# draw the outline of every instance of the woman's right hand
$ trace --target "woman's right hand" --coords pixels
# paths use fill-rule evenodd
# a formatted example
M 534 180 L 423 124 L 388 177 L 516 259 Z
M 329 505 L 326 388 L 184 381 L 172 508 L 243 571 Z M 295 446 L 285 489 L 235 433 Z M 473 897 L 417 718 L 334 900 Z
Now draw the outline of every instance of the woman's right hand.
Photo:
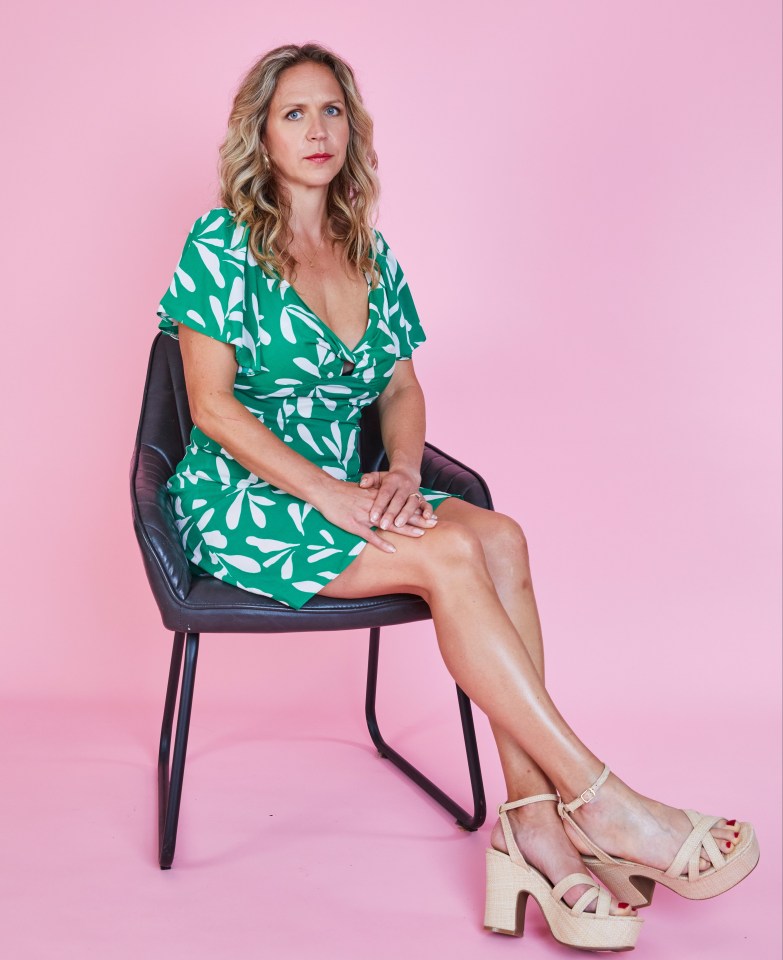
M 326 519 L 349 532 L 354 533 L 385 552 L 392 553 L 397 551 L 392 543 L 374 529 L 369 517 L 370 511 L 376 497 L 376 490 L 361 487 L 355 482 L 337 480 L 316 506 Z M 404 536 L 421 537 L 426 531 L 426 527 L 416 526 L 408 522 L 400 527 L 393 526 L 393 532 Z

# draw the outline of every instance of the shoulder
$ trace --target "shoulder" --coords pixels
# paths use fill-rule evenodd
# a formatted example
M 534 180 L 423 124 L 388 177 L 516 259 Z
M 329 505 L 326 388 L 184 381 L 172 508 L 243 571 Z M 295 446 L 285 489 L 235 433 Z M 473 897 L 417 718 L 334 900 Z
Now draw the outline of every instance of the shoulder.
M 235 213 L 226 207 L 213 207 L 201 214 L 193 223 L 190 229 L 189 236 L 192 240 L 209 244 L 213 246 L 232 249 L 247 245 L 249 230 L 245 221 L 237 223 Z

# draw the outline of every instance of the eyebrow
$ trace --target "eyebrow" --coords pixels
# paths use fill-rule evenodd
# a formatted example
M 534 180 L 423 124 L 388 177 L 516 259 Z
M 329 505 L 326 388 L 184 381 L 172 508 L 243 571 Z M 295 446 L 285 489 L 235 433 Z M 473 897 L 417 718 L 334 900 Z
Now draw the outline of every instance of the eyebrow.
M 307 104 L 297 103 L 292 103 L 281 106 L 280 110 L 289 110 L 295 108 L 301 108 L 308 105 Z M 339 97 L 323 101 L 321 106 L 338 103 L 344 105 L 344 101 Z

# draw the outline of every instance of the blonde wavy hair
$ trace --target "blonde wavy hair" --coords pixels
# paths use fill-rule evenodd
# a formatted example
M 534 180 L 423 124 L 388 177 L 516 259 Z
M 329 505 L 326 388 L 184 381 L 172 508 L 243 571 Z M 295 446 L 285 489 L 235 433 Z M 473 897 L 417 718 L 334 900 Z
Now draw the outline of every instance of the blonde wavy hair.
M 264 163 L 260 136 L 265 132 L 270 105 L 280 74 L 286 69 L 305 62 L 322 63 L 332 71 L 343 91 L 350 132 L 345 162 L 327 189 L 327 231 L 342 247 L 348 262 L 371 274 L 373 287 L 377 286 L 380 278 L 373 232 L 381 186 L 377 174 L 378 159 L 373 144 L 373 122 L 363 103 L 351 67 L 331 50 L 317 43 L 307 43 L 301 46 L 290 44 L 272 49 L 256 62 L 242 80 L 233 102 L 226 136 L 219 149 L 220 203 L 234 213 L 237 226 L 244 220 L 250 227 L 249 246 L 266 275 L 282 278 L 284 267 L 290 266 L 294 274 L 299 262 L 288 249 L 290 196 L 275 177 L 273 165 Z

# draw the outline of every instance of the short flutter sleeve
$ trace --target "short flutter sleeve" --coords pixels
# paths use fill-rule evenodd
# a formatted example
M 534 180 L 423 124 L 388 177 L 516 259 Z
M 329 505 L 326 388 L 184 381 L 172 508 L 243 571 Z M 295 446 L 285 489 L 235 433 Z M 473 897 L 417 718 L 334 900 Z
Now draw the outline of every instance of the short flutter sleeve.
M 213 208 L 197 219 L 190 230 L 169 287 L 163 296 L 157 310 L 158 328 L 178 340 L 178 322 L 214 339 L 234 345 L 238 366 L 248 373 L 260 370 L 258 312 L 246 303 L 245 277 L 248 264 L 248 240 L 249 230 L 245 224 L 237 226 L 230 211 L 225 208 Z
M 384 280 L 387 291 L 389 310 L 389 328 L 398 346 L 398 359 L 410 359 L 414 349 L 426 341 L 427 337 L 423 329 L 407 280 L 399 263 L 381 233 L 376 230 L 378 252 L 382 255 L 381 262 L 384 273 Z

